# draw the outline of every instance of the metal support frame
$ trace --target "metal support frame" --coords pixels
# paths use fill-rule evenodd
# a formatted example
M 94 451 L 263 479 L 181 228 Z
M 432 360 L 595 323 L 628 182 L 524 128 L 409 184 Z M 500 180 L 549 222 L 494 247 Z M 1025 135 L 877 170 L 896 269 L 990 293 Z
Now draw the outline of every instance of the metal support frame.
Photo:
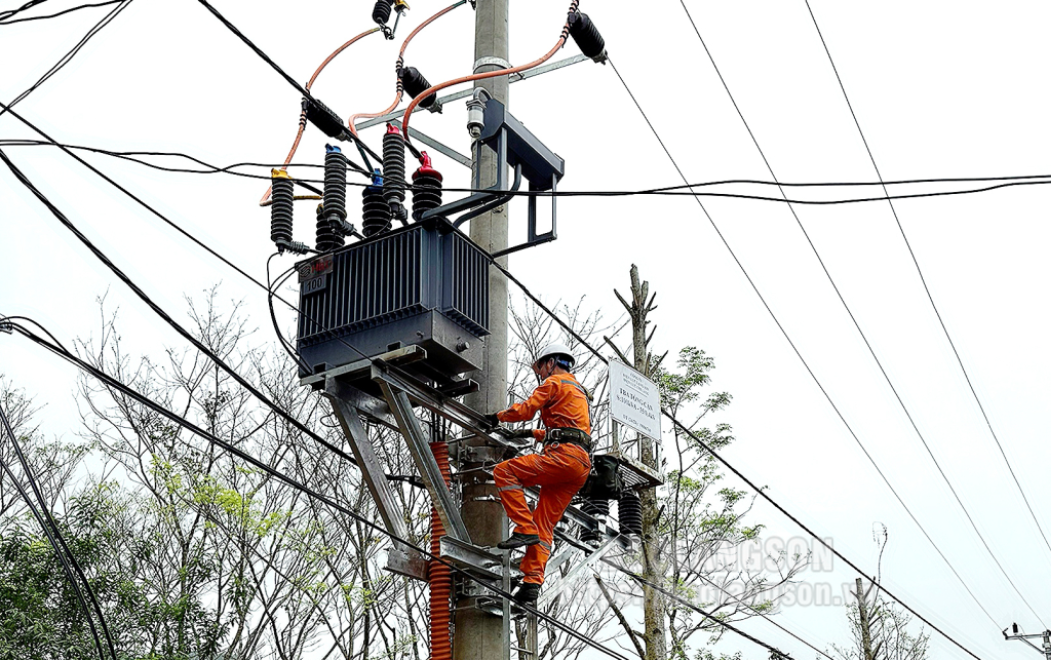
M 387 530 L 393 535 L 403 539 L 407 537 L 407 529 L 389 484 L 382 464 L 364 429 L 357 410 L 349 401 L 354 399 L 348 391 L 350 388 L 331 379 L 327 384 L 326 391 L 332 404 L 333 410 L 348 440 L 352 452 L 358 463 L 365 484 L 375 502 L 380 516 Z
M 431 147 L 440 153 L 468 168 L 471 168 L 471 159 L 467 156 L 446 145 L 413 127 L 411 125 L 408 132 L 410 138 Z M 389 121 L 400 129 L 402 128 L 402 123 L 400 119 L 392 119 Z
M 1051 660 L 1051 631 L 1047 630 L 1041 633 L 1031 634 L 1022 634 L 1018 633 L 1018 627 L 1015 623 L 1013 627 L 1014 634 L 1008 635 L 1006 629 L 1003 632 L 1005 640 L 1010 640 L 1012 639 L 1024 642 L 1039 652 L 1045 655 L 1045 660 Z M 1029 641 L 1031 639 L 1041 639 L 1043 646 L 1042 648 Z
M 576 565 L 563 577 L 553 585 L 546 587 L 539 597 L 537 603 L 538 608 L 549 603 L 559 594 L 574 583 L 579 576 L 595 564 L 613 548 L 618 545 L 616 537 L 608 539 L 597 548 L 586 554 L 585 559 Z
M 484 580 L 499 582 L 503 579 L 502 566 L 505 558 L 503 553 L 473 545 L 469 541 L 465 542 L 446 536 L 440 539 L 440 555 L 454 565 Z
M 458 507 L 445 483 L 439 467 L 430 449 L 429 443 L 413 411 L 408 397 L 404 391 L 397 389 L 387 382 L 381 380 L 379 384 L 388 403 L 429 493 L 434 507 L 448 535 L 460 541 L 470 543 L 470 537 L 460 514 Z
M 371 379 L 380 384 L 385 383 L 404 392 L 412 403 L 423 407 L 435 413 L 472 434 L 488 441 L 516 452 L 521 450 L 525 445 L 520 441 L 513 440 L 498 432 L 487 431 L 488 426 L 482 415 L 464 404 L 414 380 L 374 362 L 372 366 Z
M 420 219 L 437 218 L 450 219 L 453 214 L 464 213 L 453 222 L 458 227 L 469 219 L 480 216 L 508 202 L 518 190 L 523 177 L 529 181 L 529 191 L 540 192 L 557 189 L 557 182 L 564 173 L 565 161 L 542 143 L 524 124 L 509 113 L 503 103 L 490 97 L 484 104 L 482 129 L 473 147 L 479 152 L 487 147 L 495 152 L 495 183 L 483 190 L 424 212 Z M 530 195 L 528 202 L 528 240 L 522 244 L 494 250 L 491 256 L 500 256 L 557 239 L 557 196 L 551 195 L 551 230 L 542 234 L 537 232 L 537 195 Z M 515 175 L 514 187 L 508 188 L 506 171 L 508 166 L 514 167 Z M 481 187 L 477 180 L 474 186 Z

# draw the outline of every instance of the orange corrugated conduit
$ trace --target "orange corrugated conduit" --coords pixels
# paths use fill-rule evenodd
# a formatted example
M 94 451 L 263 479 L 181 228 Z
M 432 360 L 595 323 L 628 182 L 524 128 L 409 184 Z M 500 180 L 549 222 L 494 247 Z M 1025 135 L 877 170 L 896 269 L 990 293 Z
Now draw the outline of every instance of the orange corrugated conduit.
M 430 638 L 431 660 L 452 660 L 451 622 L 452 618 L 452 574 L 448 565 L 432 560 L 429 564 L 428 576 L 430 592 Z M 438 465 L 446 485 L 451 485 L 451 475 L 448 446 L 445 441 L 430 442 L 430 448 Z M 446 533 L 436 509 L 432 507 L 430 553 L 435 556 L 440 556 L 440 540 Z
M 542 57 L 529 63 L 515 67 L 489 72 L 475 74 L 458 78 L 435 85 L 422 92 L 408 105 L 402 119 L 403 134 L 407 144 L 410 142 L 408 127 L 410 117 L 417 105 L 432 94 L 453 85 L 522 72 L 540 65 L 550 59 L 557 51 L 563 47 L 569 35 L 570 22 L 567 20 L 559 39 L 551 50 Z M 576 12 L 579 5 L 579 0 L 574 0 L 570 5 L 569 14 L 571 15 Z
M 309 93 L 313 84 L 321 72 L 331 61 L 348 47 L 369 34 L 381 31 L 382 27 L 374 27 L 354 37 L 332 52 L 319 66 L 306 84 L 305 88 Z M 300 115 L 298 131 L 292 146 L 280 170 L 286 170 L 297 150 L 303 135 L 307 121 L 305 110 Z M 267 206 L 272 192 L 272 187 L 269 187 L 259 202 L 260 206 Z M 305 198 L 314 199 L 314 195 Z
M 388 108 L 376 113 L 361 113 L 353 115 L 348 119 L 348 126 L 351 133 L 357 136 L 355 123 L 359 120 L 379 117 L 393 111 L 400 102 L 403 94 L 403 87 L 400 74 L 404 63 L 404 56 L 408 45 L 415 36 L 424 28 L 438 18 L 461 5 L 466 4 L 467 0 L 461 0 L 441 10 L 421 23 L 416 29 L 411 32 L 403 42 L 399 52 L 399 57 L 396 63 L 395 71 L 396 75 L 396 96 L 393 102 Z

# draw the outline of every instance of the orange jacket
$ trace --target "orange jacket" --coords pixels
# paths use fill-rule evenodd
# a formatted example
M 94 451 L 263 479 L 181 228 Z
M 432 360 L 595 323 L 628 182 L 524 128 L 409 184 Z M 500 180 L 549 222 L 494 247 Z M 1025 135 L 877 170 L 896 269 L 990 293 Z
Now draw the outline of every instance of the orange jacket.
M 589 408 L 589 399 L 585 389 L 571 373 L 552 374 L 539 386 L 527 400 L 497 413 L 497 418 L 504 422 L 517 422 L 531 420 L 539 409 L 543 425 L 549 429 L 556 428 L 577 428 L 590 435 L 591 431 Z M 535 441 L 542 441 L 547 433 L 543 430 L 533 430 Z

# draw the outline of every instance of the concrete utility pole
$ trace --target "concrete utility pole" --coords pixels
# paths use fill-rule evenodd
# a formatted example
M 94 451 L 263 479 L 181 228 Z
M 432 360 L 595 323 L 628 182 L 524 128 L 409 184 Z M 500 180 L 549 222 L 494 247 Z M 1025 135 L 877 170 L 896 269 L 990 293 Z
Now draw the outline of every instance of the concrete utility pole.
M 474 377 L 480 384 L 480 390 L 466 399 L 467 405 L 486 414 L 500 410 L 507 406 L 507 326 L 508 284 L 502 273 L 490 268 L 489 331 L 480 372 Z M 505 621 L 474 609 L 457 608 L 453 654 L 455 660 L 492 660 L 506 657 Z M 477 0 L 475 11 L 475 73 L 497 70 L 508 67 L 508 0 Z M 479 480 L 474 482 L 464 481 L 462 491 L 462 515 L 474 545 L 494 546 L 502 539 L 504 512 L 496 497 L 495 486 Z M 489 253 L 508 247 L 507 208 L 503 206 L 470 220 L 470 238 Z M 472 172 L 473 188 L 486 188 L 496 184 L 497 172 L 496 159 L 492 151 L 474 146 Z M 477 87 L 483 87 L 497 100 L 509 108 L 508 79 L 503 76 L 475 82 Z M 480 467 L 480 464 L 463 463 L 462 468 Z M 500 263 L 507 266 L 505 256 Z

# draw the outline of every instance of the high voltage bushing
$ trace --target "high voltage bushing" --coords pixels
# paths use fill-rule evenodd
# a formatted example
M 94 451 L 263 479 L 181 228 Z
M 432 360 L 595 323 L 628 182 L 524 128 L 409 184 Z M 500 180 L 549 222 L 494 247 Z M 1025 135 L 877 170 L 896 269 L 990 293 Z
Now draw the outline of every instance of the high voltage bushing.
M 417 223 L 423 213 L 441 205 L 441 193 L 443 177 L 437 170 L 433 169 L 431 160 L 427 152 L 421 152 L 420 162 L 421 166 L 412 175 L 413 184 L 412 217 Z
M 391 218 L 405 222 L 408 216 L 404 203 L 405 197 L 405 144 L 399 129 L 392 124 L 387 124 L 388 129 L 383 139 L 383 195 L 390 208 Z
M 404 90 L 414 99 L 431 87 L 427 79 L 414 67 L 408 67 L 400 69 L 399 76 L 403 84 Z M 419 103 L 419 107 L 438 113 L 442 112 L 442 104 L 438 99 L 436 93 L 432 92 Z
M 323 211 L 317 216 L 316 249 L 321 252 L 330 251 L 344 244 L 343 233 L 339 230 L 347 216 L 346 205 L 347 159 L 338 146 L 326 145 L 326 153 L 324 171 Z
M 385 26 L 389 19 L 392 11 L 393 0 L 377 0 L 374 6 L 372 14 L 372 18 L 374 22 L 381 26 Z
M 365 187 L 362 192 L 363 202 L 363 233 L 366 238 L 389 231 L 391 227 L 391 213 L 390 208 L 383 195 L 383 178 L 377 168 L 372 175 L 372 185 Z
M 293 224 L 294 184 L 289 174 L 283 170 L 273 169 L 272 174 L 271 239 L 276 245 L 280 241 L 291 242 L 292 238 Z
M 580 11 L 570 14 L 568 18 L 570 34 L 584 55 L 596 62 L 602 63 L 606 60 L 605 43 L 603 38 L 590 18 Z
M 633 490 L 626 489 L 621 495 L 618 502 L 618 509 L 620 528 L 622 534 L 642 535 L 642 510 L 641 501 L 637 493 Z

